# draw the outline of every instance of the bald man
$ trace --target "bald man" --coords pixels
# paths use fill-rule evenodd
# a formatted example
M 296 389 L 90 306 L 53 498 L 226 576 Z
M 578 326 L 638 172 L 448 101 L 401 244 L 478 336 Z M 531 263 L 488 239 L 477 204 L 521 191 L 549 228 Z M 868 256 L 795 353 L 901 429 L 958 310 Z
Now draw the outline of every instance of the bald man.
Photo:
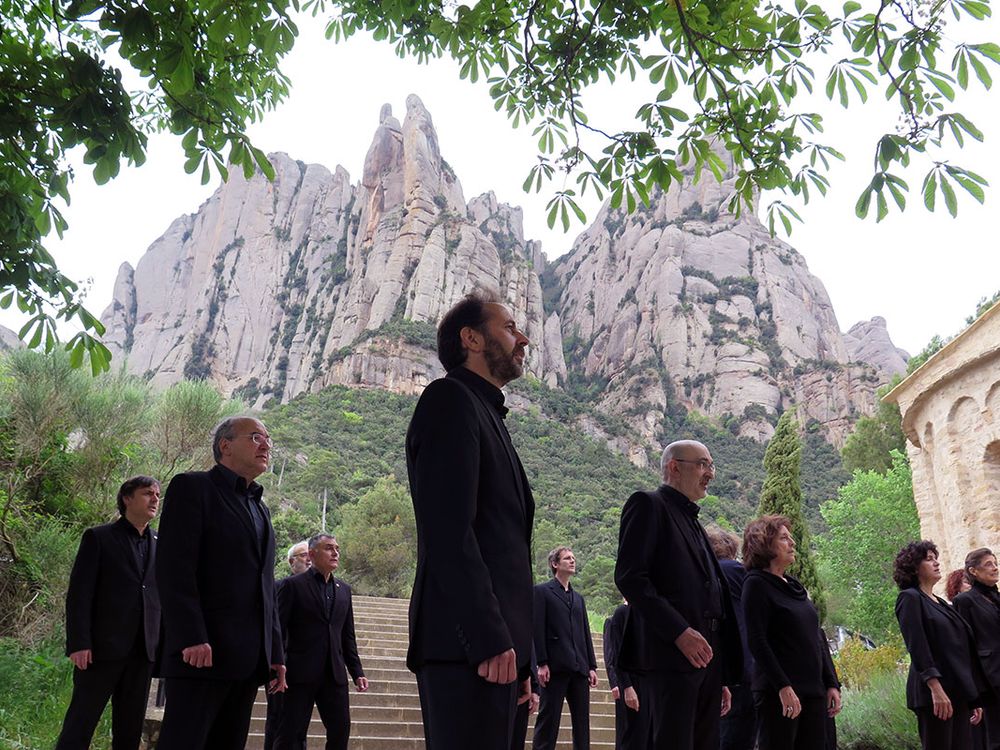
M 716 470 L 708 447 L 697 441 L 677 441 L 667 446 L 661 457 L 662 484 L 655 492 L 635 492 L 622 509 L 615 581 L 631 608 L 624 630 L 618 666 L 632 675 L 641 711 L 649 717 L 649 739 L 636 735 L 634 723 L 627 727 L 621 746 L 626 749 L 651 747 L 660 750 L 719 750 L 720 716 L 729 710 L 730 692 L 724 685 L 738 682 L 742 664 L 739 635 L 724 576 L 698 518 L 698 502 L 704 498 Z

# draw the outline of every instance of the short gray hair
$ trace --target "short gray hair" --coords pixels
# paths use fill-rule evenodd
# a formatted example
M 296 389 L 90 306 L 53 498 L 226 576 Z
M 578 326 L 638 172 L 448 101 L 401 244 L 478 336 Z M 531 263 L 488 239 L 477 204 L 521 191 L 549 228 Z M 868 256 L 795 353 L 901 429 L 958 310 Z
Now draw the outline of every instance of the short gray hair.
M 287 558 L 290 563 L 295 553 L 296 548 L 302 547 L 306 547 L 308 549 L 308 540 L 303 540 L 293 544 L 293 545 L 289 547 L 287 554 Z
M 661 477 L 665 477 L 668 462 L 676 458 L 682 448 L 688 448 L 697 446 L 706 447 L 700 441 L 692 440 L 679 440 L 671 443 L 665 447 L 661 456 L 660 467 L 660 473 Z
M 212 447 L 214 459 L 218 463 L 222 459 L 221 444 L 222 440 L 231 440 L 235 438 L 236 423 L 245 417 L 228 417 L 218 424 L 214 432 Z
M 328 533 L 322 532 L 316 534 L 309 538 L 307 543 L 310 551 L 312 551 L 319 543 L 325 539 L 329 539 L 335 542 L 337 541 L 335 536 Z

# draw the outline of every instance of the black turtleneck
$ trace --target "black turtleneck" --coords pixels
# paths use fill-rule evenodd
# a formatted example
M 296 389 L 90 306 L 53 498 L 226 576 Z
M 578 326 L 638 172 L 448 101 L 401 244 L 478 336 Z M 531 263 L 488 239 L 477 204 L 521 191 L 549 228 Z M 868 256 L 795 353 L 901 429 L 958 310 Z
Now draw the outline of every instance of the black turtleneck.
M 829 687 L 839 687 L 825 639 L 820 628 L 819 617 L 803 586 L 793 577 L 782 578 L 765 570 L 750 570 L 744 583 L 742 598 L 748 645 L 755 661 L 752 685 L 754 691 L 777 690 L 790 685 L 799 697 L 823 697 Z

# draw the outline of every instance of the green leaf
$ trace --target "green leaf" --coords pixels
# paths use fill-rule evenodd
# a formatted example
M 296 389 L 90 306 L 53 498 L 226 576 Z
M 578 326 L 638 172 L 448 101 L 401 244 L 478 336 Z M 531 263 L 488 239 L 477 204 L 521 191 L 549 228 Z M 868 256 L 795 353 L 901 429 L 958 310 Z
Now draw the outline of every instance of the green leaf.
M 925 207 L 932 213 L 935 209 L 936 194 L 937 182 L 937 174 L 936 170 L 930 170 L 926 176 L 922 186 L 922 190 Z
M 957 198 L 954 190 L 950 183 L 942 175 L 940 182 L 940 188 L 945 200 L 946 207 L 949 213 L 953 218 L 957 216 Z

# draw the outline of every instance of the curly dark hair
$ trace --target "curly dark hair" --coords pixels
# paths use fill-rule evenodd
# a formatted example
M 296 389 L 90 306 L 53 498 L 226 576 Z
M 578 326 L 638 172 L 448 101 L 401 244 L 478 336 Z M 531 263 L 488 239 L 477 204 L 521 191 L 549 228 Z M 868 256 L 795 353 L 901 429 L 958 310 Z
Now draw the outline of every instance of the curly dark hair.
M 756 569 L 766 569 L 775 555 L 772 550 L 773 545 L 782 528 L 787 528 L 791 531 L 792 525 L 790 519 L 782 515 L 765 515 L 748 523 L 744 530 L 742 550 L 744 567 L 749 570 Z
M 908 543 L 898 552 L 894 562 L 893 578 L 900 590 L 919 586 L 919 582 L 917 573 L 920 563 L 926 559 L 928 552 L 933 552 L 937 557 L 938 549 L 932 541 L 926 540 Z
M 437 335 L 437 351 L 439 360 L 448 373 L 466 361 L 467 353 L 461 341 L 461 330 L 466 327 L 481 331 L 485 328 L 489 315 L 487 304 L 499 304 L 499 296 L 494 292 L 481 289 L 477 289 L 464 297 L 444 314 L 438 326 Z

